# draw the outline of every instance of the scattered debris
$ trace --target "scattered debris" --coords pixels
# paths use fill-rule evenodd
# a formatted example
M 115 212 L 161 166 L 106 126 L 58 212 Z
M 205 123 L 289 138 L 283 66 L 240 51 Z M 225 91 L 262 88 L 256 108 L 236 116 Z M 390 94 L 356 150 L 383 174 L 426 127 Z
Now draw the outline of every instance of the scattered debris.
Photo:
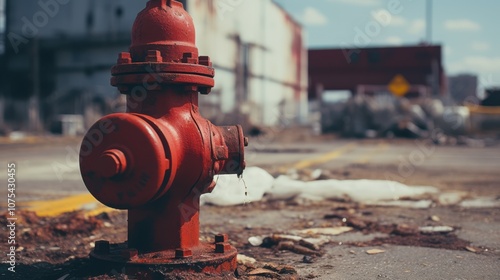
M 396 200 L 394 201 L 381 201 L 374 203 L 368 203 L 368 205 L 376 206 L 391 207 L 413 208 L 414 209 L 425 209 L 429 208 L 433 205 L 433 201 L 431 200 L 419 200 L 415 201 L 405 200 Z
M 454 231 L 454 229 L 453 227 L 445 226 L 426 226 L 424 227 L 419 227 L 419 231 L 422 233 L 448 233 Z
M 476 253 L 479 251 L 475 248 L 470 246 L 466 246 L 465 249 L 470 252 Z
M 366 253 L 370 255 L 374 255 L 384 253 L 385 251 L 386 250 L 376 249 L 369 249 L 371 250 L 367 250 Z
M 278 278 L 279 276 L 280 275 L 276 272 L 263 268 L 257 268 L 247 273 L 248 276 L 260 276 L 267 277 Z
M 249 244 L 255 247 L 258 246 L 262 245 L 263 241 L 263 237 L 259 236 L 251 236 L 253 237 L 249 237 L 248 240 Z
M 467 192 L 459 191 L 455 191 L 451 192 L 446 192 L 442 193 L 437 197 L 437 201 L 440 205 L 444 206 L 455 205 L 461 202 L 464 198 L 468 197 L 469 194 Z
M 299 242 L 299 246 L 300 245 L 307 248 L 312 250 L 319 251 L 320 249 L 320 243 L 318 242 L 310 242 L 310 241 L 305 239 L 301 239 Z
M 460 207 L 467 208 L 500 208 L 500 200 L 499 198 L 491 197 L 481 197 L 477 198 L 463 201 L 459 204 Z
M 308 235 L 339 235 L 346 232 L 353 230 L 353 228 L 351 227 L 335 227 L 331 228 L 311 228 L 302 230 L 294 231 L 292 231 L 299 234 Z
M 323 253 L 308 248 L 300 245 L 298 245 L 291 241 L 283 241 L 278 244 L 277 249 L 280 250 L 287 250 L 298 254 L 307 255 L 312 255 L 321 256 L 322 254 Z
M 247 265 L 251 264 L 255 264 L 257 262 L 256 259 L 240 254 L 237 255 L 237 260 L 238 264 Z
M 435 222 L 437 222 L 441 221 L 440 217 L 435 215 L 433 215 L 429 217 L 429 219 Z
M 302 262 L 305 263 L 310 264 L 315 262 L 317 258 L 318 257 L 312 256 L 304 255 L 302 259 Z
M 278 243 L 281 241 L 295 241 L 297 242 L 301 240 L 302 238 L 302 237 L 294 235 L 278 234 L 273 234 L 271 237 L 271 240 L 272 238 L 273 242 Z

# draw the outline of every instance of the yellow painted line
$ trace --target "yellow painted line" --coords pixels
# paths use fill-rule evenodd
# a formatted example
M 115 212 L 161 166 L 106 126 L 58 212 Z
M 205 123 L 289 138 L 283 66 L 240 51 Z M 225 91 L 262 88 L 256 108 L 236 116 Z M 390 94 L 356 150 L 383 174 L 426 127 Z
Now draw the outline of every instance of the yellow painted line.
M 8 137 L 0 137 L 0 144 L 35 144 L 41 142 L 43 142 L 37 137 L 29 136 L 19 139 L 12 139 Z
M 481 114 L 496 115 L 500 115 L 500 106 L 489 106 L 471 105 L 467 105 L 467 107 L 469 110 L 471 114 Z
M 280 168 L 280 172 L 285 172 L 292 168 L 295 169 L 302 169 L 323 164 L 331 161 L 352 150 L 358 145 L 354 143 L 351 143 L 334 150 L 330 152 L 317 157 L 303 160 L 296 163 L 292 165 L 287 165 Z
M 389 148 L 389 145 L 386 143 L 379 143 L 375 149 L 373 149 L 362 158 L 358 161 L 356 161 L 356 163 L 361 164 L 366 164 L 373 158 L 377 155 L 381 153 Z
M 99 202 L 90 194 L 80 194 L 82 195 L 77 195 L 55 200 L 43 201 L 33 201 L 24 203 L 23 206 L 28 210 L 33 211 L 39 216 L 56 216 L 66 212 L 81 210 L 85 211 L 87 215 L 98 214 L 102 212 L 108 212 L 114 210 L 105 206 Z

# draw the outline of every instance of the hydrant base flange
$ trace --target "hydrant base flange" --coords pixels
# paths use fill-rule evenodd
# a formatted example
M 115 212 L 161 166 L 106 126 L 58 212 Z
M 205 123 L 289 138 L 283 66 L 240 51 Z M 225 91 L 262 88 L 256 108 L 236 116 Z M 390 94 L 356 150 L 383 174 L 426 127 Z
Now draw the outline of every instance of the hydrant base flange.
M 96 248 L 90 254 L 90 259 L 100 266 L 108 269 L 113 269 L 124 272 L 129 276 L 139 277 L 139 279 L 147 279 L 158 274 L 177 273 L 185 272 L 190 273 L 197 273 L 220 274 L 226 272 L 234 272 L 237 267 L 237 250 L 225 242 L 224 250 L 216 252 L 219 244 L 214 244 L 200 243 L 199 247 L 188 252 L 183 256 L 179 256 L 179 252 L 175 250 L 169 250 L 151 253 L 141 254 L 136 250 L 128 248 L 127 242 L 120 244 L 110 244 L 108 250 L 100 251 Z

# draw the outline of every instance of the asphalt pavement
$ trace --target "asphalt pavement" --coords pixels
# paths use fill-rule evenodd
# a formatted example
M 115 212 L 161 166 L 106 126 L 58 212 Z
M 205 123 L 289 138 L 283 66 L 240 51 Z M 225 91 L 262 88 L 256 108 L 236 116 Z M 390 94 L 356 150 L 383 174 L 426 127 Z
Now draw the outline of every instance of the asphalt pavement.
M 363 140 L 320 138 L 313 141 L 290 142 L 262 141 L 258 139 L 252 139 L 246 151 L 247 166 L 261 166 L 275 175 L 297 170 L 308 170 L 319 169 L 334 172 L 340 170 L 339 176 L 356 179 L 366 178 L 377 179 L 387 179 L 385 174 L 391 174 L 405 182 L 434 185 L 443 190 L 457 190 L 475 195 L 500 197 L 500 186 L 497 182 L 500 177 L 500 146 L 436 146 L 425 140 Z M 421 212 L 406 209 L 407 213 L 404 222 L 423 221 L 433 212 L 456 228 L 458 237 L 468 241 L 483 251 L 476 253 L 461 251 L 407 246 L 385 245 L 382 249 L 386 252 L 375 256 L 365 254 L 369 247 L 358 247 L 329 245 L 325 247 L 326 256 L 311 264 L 302 263 L 296 256 L 281 255 L 277 261 L 296 260 L 292 263 L 303 277 L 310 276 L 316 279 L 500 279 L 500 223 L 498 219 L 499 208 L 490 209 L 466 210 L 452 206 L 431 209 Z M 7 182 L 7 164 L 16 163 L 17 200 L 22 208 L 34 210 L 40 215 L 56 215 L 62 212 L 80 209 L 98 212 L 105 208 L 89 195 L 80 177 L 78 165 L 78 155 L 79 139 L 49 138 L 38 141 L 22 142 L 0 141 L 0 181 Z M 250 212 L 243 217 L 237 212 L 226 214 L 225 218 L 240 224 L 241 229 L 247 225 L 276 227 L 276 221 L 282 219 L 283 211 L 263 211 L 252 217 Z M 400 222 L 403 216 L 400 212 L 389 209 L 379 212 L 380 218 Z M 221 218 L 214 214 L 205 214 L 201 212 L 201 223 L 217 226 Z M 322 216 L 311 209 L 302 213 L 306 217 Z M 6 197 L 6 190 L 2 189 L 0 196 Z M 300 216 L 290 212 L 289 216 Z

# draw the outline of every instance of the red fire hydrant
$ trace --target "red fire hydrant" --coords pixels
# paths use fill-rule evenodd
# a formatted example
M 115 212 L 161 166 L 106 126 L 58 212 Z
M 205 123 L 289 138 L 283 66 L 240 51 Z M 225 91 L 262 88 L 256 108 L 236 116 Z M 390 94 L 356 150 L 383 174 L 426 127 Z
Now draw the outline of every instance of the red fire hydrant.
M 198 93 L 208 94 L 214 85 L 214 72 L 209 57 L 198 56 L 193 21 L 180 2 L 172 0 L 150 0 L 144 10 L 140 12 L 134 24 L 130 52 L 120 54 L 117 65 L 113 67 L 111 83 L 127 96 L 127 112 L 105 116 L 90 129 L 83 140 L 80 153 L 80 166 L 83 179 L 89 191 L 100 201 L 108 206 L 119 209 L 128 209 L 128 241 L 123 244 L 111 244 L 107 241 L 98 241 L 90 257 L 104 264 L 119 265 L 135 275 L 150 276 L 157 272 L 184 271 L 216 273 L 236 270 L 236 249 L 228 244 L 227 235 L 216 235 L 214 243 L 200 243 L 199 238 L 199 199 L 201 194 L 209 192 L 216 186 L 212 178 L 217 174 L 242 174 L 244 167 L 244 147 L 248 144 L 240 126 L 217 127 L 201 116 L 198 110 Z

